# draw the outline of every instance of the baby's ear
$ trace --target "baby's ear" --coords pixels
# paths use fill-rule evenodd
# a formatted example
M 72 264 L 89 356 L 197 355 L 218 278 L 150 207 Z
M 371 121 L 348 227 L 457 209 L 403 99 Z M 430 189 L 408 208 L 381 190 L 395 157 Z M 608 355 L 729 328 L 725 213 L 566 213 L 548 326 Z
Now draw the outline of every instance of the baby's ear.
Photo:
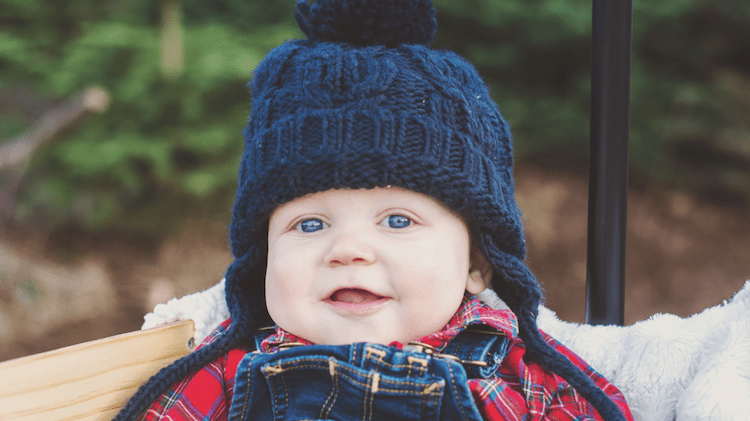
M 478 294 L 485 290 L 490 284 L 492 276 L 492 268 L 475 244 L 473 244 L 470 253 L 470 263 L 469 272 L 467 280 L 466 290 L 473 294 Z

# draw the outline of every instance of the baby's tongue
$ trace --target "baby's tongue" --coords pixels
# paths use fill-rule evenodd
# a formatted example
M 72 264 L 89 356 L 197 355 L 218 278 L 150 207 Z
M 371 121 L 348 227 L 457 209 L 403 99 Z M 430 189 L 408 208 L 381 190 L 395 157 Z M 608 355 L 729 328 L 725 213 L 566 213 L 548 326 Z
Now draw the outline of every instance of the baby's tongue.
M 337 301 L 352 304 L 357 304 L 371 302 L 376 300 L 380 298 L 380 297 L 368 291 L 360 289 L 340 289 L 334 293 L 331 297 L 331 301 Z

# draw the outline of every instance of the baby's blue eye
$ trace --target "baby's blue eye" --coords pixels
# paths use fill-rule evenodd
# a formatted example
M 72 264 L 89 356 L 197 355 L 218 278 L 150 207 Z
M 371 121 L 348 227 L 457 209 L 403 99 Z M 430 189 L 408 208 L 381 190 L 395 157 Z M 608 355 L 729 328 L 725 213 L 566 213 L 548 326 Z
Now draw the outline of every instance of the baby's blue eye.
M 321 220 L 317 218 L 309 218 L 311 219 L 306 219 L 298 223 L 296 227 L 297 230 L 307 233 L 318 231 L 329 227 L 329 225 Z
M 401 215 L 390 215 L 381 221 L 380 225 L 385 226 L 391 228 L 405 228 L 411 225 L 413 221 L 409 218 L 405 216 Z

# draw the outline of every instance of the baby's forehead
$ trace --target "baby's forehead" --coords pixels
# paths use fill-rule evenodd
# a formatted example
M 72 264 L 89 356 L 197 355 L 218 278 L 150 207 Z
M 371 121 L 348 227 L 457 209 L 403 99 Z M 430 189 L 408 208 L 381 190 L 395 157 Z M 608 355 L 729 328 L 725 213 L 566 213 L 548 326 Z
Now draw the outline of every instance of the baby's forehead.
M 438 199 L 423 193 L 397 186 L 388 185 L 384 187 L 353 189 L 346 188 L 325 190 L 311 193 L 295 198 L 276 207 L 269 216 L 269 225 L 273 226 L 279 223 L 285 223 L 301 215 L 312 214 L 362 215 L 403 210 L 414 213 L 415 217 L 423 216 L 435 222 L 444 221 L 458 221 L 471 233 L 471 225 L 465 217 L 452 209 Z
M 413 190 L 397 186 L 388 185 L 384 187 L 353 189 L 348 188 L 332 189 L 310 193 L 293 199 L 278 206 L 273 212 L 296 205 L 316 203 L 323 203 L 332 206 L 346 206 L 354 203 L 373 202 L 378 202 L 408 205 L 406 204 L 436 206 L 450 212 L 454 212 L 448 206 L 436 198 Z

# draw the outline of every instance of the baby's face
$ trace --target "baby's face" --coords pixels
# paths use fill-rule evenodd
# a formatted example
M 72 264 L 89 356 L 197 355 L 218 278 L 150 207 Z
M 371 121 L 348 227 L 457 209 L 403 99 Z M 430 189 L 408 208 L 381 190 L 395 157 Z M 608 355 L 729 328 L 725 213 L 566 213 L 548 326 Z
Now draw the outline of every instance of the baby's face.
M 269 224 L 266 299 L 270 314 L 275 323 L 289 332 L 318 344 L 346 344 L 356 342 L 390 343 L 394 341 L 407 342 L 441 330 L 459 308 L 465 289 L 477 294 L 485 288 L 484 281 L 471 264 L 469 234 L 465 223 L 448 208 L 428 196 L 396 187 L 365 190 L 330 190 L 298 198 L 279 207 L 272 213 Z

